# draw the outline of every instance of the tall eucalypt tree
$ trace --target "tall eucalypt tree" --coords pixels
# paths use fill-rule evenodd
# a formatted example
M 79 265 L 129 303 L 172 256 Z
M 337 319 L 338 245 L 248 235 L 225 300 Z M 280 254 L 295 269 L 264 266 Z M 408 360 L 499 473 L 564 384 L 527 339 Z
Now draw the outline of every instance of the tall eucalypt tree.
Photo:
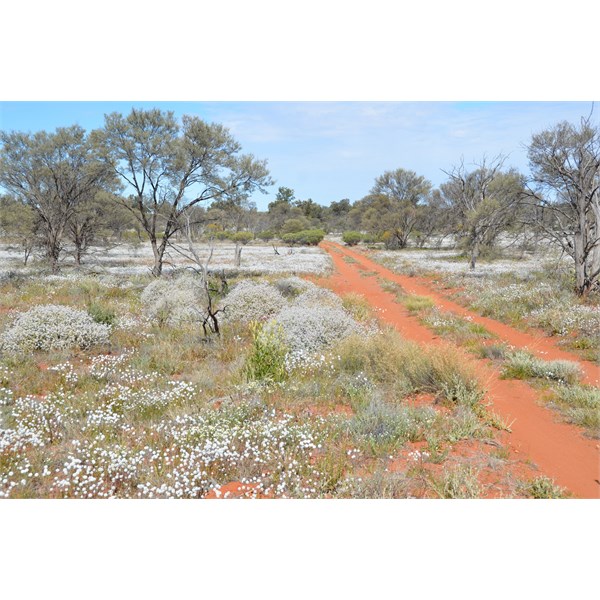
M 39 230 L 53 274 L 58 272 L 60 258 L 68 225 L 80 209 L 104 189 L 112 189 L 115 183 L 114 175 L 94 149 L 84 129 L 76 125 L 68 128 L 59 128 L 53 133 L 41 131 L 34 134 L 17 132 L 0 132 L 0 185 L 18 200 L 27 204 L 33 209 L 40 223 Z
M 165 252 L 170 239 L 185 224 L 184 215 L 195 205 L 217 199 L 233 199 L 240 202 L 256 189 L 265 192 L 265 187 L 272 184 L 265 161 L 257 160 L 251 155 L 240 154 L 241 147 L 223 125 L 206 122 L 195 116 L 183 116 L 180 125 L 172 112 L 133 109 L 127 117 L 117 113 L 106 115 L 104 128 L 94 132 L 95 141 L 105 160 L 124 183 L 129 200 L 124 200 L 125 206 L 131 210 L 147 234 L 154 254 L 153 276 L 161 276 Z
M 528 190 L 528 196 L 534 205 L 534 223 L 575 262 L 575 285 L 577 293 L 584 296 L 600 285 L 600 127 L 592 125 L 590 118 L 584 118 L 578 127 L 566 122 L 562 122 L 533 136 L 528 149 L 528 155 L 533 184 Z

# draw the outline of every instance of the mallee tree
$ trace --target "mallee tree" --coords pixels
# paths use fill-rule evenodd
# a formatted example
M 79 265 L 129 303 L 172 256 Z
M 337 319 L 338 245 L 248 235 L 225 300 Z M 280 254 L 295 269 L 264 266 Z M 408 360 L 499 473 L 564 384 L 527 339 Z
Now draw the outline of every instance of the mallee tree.
M 219 124 L 210 124 L 195 116 L 183 116 L 180 125 L 172 112 L 133 109 L 127 117 L 117 113 L 106 115 L 104 128 L 93 132 L 96 145 L 105 161 L 133 194 L 134 202 L 125 204 L 132 212 L 148 236 L 154 256 L 153 276 L 161 276 L 165 252 L 171 238 L 185 224 L 184 215 L 198 204 L 214 200 L 242 202 L 254 190 L 264 191 L 272 183 L 265 161 L 257 160 L 251 155 L 240 154 L 241 147 L 226 128 Z

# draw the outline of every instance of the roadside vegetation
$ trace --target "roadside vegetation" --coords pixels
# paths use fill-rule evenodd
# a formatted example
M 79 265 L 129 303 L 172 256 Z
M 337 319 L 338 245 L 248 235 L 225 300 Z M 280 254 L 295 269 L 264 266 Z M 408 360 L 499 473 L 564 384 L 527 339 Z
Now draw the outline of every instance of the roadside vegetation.
M 11 298 L 13 309 L 0 314 L 3 345 L 0 356 L 0 493 L 2 497 L 147 498 L 200 498 L 232 482 L 240 482 L 243 497 L 431 497 L 528 496 L 517 474 L 499 488 L 510 461 L 487 458 L 496 431 L 485 408 L 485 392 L 453 352 L 437 353 L 403 340 L 395 331 L 381 327 L 365 299 L 353 293 L 341 298 L 299 277 L 232 278 L 214 300 L 225 309 L 220 335 L 205 336 L 193 307 L 200 307 L 192 276 L 184 273 L 176 278 L 64 276 L 10 278 L 1 283 L 2 296 Z M 31 330 L 26 319 L 51 302 L 103 329 L 84 344 L 69 334 L 72 323 L 55 322 L 54 328 Z M 455 451 L 466 443 L 472 452 L 466 457 Z

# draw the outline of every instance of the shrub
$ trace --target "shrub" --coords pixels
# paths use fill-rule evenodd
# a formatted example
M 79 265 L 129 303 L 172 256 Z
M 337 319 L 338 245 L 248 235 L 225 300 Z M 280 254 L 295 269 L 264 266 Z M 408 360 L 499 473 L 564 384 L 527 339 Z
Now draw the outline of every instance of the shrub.
M 342 303 L 343 307 L 359 322 L 368 322 L 373 320 L 373 309 L 368 300 L 363 295 L 351 292 L 343 296 Z
M 312 307 L 317 308 L 325 306 L 341 308 L 343 303 L 342 299 L 332 291 L 315 285 L 311 285 L 304 290 L 294 301 L 294 305 L 304 307 Z
M 393 447 L 398 447 L 409 441 L 417 441 L 422 438 L 425 429 L 434 422 L 436 414 L 434 409 L 429 407 L 402 407 L 377 399 L 372 399 L 365 407 L 349 420 L 348 429 L 350 434 L 367 443 L 372 451 L 384 450 L 388 451 Z
M 382 236 L 379 234 L 367 233 L 362 236 L 362 241 L 365 243 L 369 244 L 373 244 L 378 243 L 382 241 Z
M 99 323 L 107 325 L 114 325 L 116 318 L 116 313 L 112 310 L 95 303 L 92 303 L 88 308 L 88 313 L 96 323 Z
M 243 245 L 247 244 L 254 239 L 254 235 L 250 232 L 246 231 L 238 231 L 240 232 L 233 233 L 230 238 L 232 241 L 241 243 Z
M 297 232 L 284 234 L 281 238 L 283 242 L 292 245 L 298 244 L 301 245 L 316 246 L 325 238 L 325 231 L 318 229 L 313 230 L 305 230 Z
M 445 470 L 439 479 L 432 479 L 430 484 L 432 489 L 440 498 L 451 499 L 469 499 L 478 498 L 481 492 L 476 471 L 471 466 L 463 465 L 459 465 L 451 470 Z
M 330 345 L 355 333 L 360 333 L 364 331 L 344 309 L 327 306 L 313 306 L 309 307 L 294 305 L 284 308 L 270 323 L 269 327 L 282 326 L 285 340 L 292 353 L 301 354 L 310 354 L 318 351 Z
M 200 307 L 204 301 L 203 290 L 197 279 L 187 274 L 173 279 L 158 279 L 149 284 L 140 295 L 144 312 L 152 319 L 158 320 L 159 324 L 177 325 L 186 321 L 199 321 L 201 314 Z
M 286 300 L 276 287 L 264 282 L 256 282 L 249 280 L 241 280 L 222 301 L 222 306 L 226 307 L 225 314 L 226 321 L 246 323 L 265 321 L 280 311 L 286 304 Z
M 383 471 L 381 468 L 371 474 L 363 475 L 360 477 L 348 477 L 342 481 L 336 493 L 336 497 L 371 500 L 380 498 L 387 499 L 402 499 L 411 497 L 411 489 L 410 482 L 405 473 Z
M 297 276 L 291 276 L 293 277 L 281 278 L 274 282 L 275 287 L 286 297 L 291 298 L 296 297 L 307 290 L 317 286 Z
M 276 236 L 275 232 L 271 230 L 265 230 L 259 233 L 258 233 L 256 237 L 264 241 L 269 241 L 275 238 Z
M 358 244 L 363 238 L 362 233 L 355 231 L 347 231 L 343 233 L 342 238 L 343 242 L 350 246 L 354 246 Z
M 566 497 L 565 490 L 555 485 L 552 479 L 544 476 L 540 476 L 528 482 L 524 487 L 524 492 L 530 497 L 534 499 L 560 499 Z
M 282 381 L 286 378 L 287 374 L 285 366 L 285 360 L 288 349 L 284 341 L 283 333 L 280 328 L 272 327 L 266 329 L 262 323 L 252 323 L 252 330 L 253 346 L 245 367 L 246 377 L 250 380 L 261 380 Z
M 554 396 L 552 400 L 562 411 L 570 421 L 576 424 L 587 428 L 593 437 L 600 438 L 600 390 L 590 386 L 568 385 L 566 386 L 557 386 L 554 390 Z
M 59 350 L 73 348 L 85 349 L 91 346 L 108 342 L 110 331 L 110 325 L 96 323 L 90 315 L 84 311 L 61 305 L 40 305 L 20 314 L 16 319 L 11 328 L 4 333 L 0 343 L 0 347 L 7 352 L 27 352 L 37 350 Z

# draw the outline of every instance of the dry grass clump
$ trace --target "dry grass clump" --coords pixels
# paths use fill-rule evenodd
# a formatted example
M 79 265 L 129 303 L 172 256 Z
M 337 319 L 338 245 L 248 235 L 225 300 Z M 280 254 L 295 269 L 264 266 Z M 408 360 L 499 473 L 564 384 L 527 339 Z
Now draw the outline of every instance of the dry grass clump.
M 432 478 L 430 482 L 430 486 L 432 490 L 439 498 L 452 499 L 474 499 L 479 497 L 482 491 L 477 477 L 477 471 L 470 465 L 459 465 L 451 469 L 445 470 L 439 478 Z
M 352 293 L 345 294 L 342 298 L 342 307 L 349 312 L 355 320 L 362 323 L 366 323 L 372 321 L 374 317 L 373 308 L 365 297 L 360 294 L 350 292 Z
M 95 345 L 104 344 L 108 342 L 111 329 L 108 325 L 97 323 L 87 312 L 62 305 L 40 305 L 34 307 L 18 316 L 11 327 L 0 337 L 0 348 L 3 352 L 12 353 L 29 352 L 37 350 L 64 350 L 74 348 L 85 349 Z
M 370 474 L 366 474 L 361 477 L 349 477 L 342 481 L 337 492 L 336 496 L 340 498 L 367 499 L 403 499 L 412 497 L 411 489 L 414 485 L 406 474 L 402 473 L 390 472 L 380 469 Z
M 421 318 L 423 323 L 434 330 L 436 334 L 446 337 L 460 344 L 472 344 L 484 339 L 489 339 L 495 337 L 482 325 L 474 322 L 468 317 L 461 317 L 452 313 L 433 308 Z
M 556 387 L 553 391 L 552 401 L 565 416 L 570 421 L 580 426 L 585 427 L 592 436 L 596 438 L 600 438 L 600 390 L 594 387 L 577 385 L 562 385 Z
M 442 348 L 425 348 L 418 344 L 404 340 L 393 329 L 387 329 L 379 334 L 371 336 L 354 336 L 341 343 L 338 351 L 341 370 L 352 374 L 363 373 L 377 383 L 403 382 L 410 391 L 436 394 L 460 403 L 470 404 L 481 397 L 480 387 L 474 375 L 464 363 L 464 359 L 450 347 Z
M 354 440 L 374 454 L 378 455 L 395 450 L 409 441 L 415 442 L 422 439 L 427 428 L 431 427 L 436 418 L 436 411 L 430 407 L 415 407 L 399 406 L 373 397 L 361 410 L 348 421 L 347 426 L 348 432 Z
M 516 351 L 508 355 L 503 370 L 503 376 L 509 378 L 521 379 L 534 378 L 544 379 L 556 381 L 560 383 L 573 384 L 580 380 L 582 373 L 581 367 L 575 362 L 563 360 L 545 361 L 536 357 L 525 351 Z
M 411 295 L 398 295 L 398 301 L 400 302 L 406 307 L 409 312 L 413 313 L 422 311 L 428 309 L 432 308 L 435 304 L 432 298 L 426 296 L 422 296 L 410 294 Z

